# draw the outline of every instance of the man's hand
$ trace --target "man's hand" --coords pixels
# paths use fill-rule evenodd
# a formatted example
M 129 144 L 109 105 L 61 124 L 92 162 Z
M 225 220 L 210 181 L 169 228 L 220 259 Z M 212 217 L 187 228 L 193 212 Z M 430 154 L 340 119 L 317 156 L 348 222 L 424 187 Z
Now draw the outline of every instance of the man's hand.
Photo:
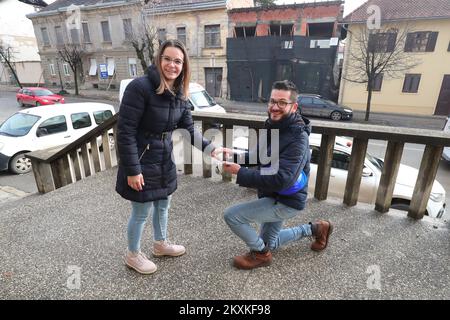
M 232 149 L 220 147 L 214 149 L 211 154 L 212 157 L 218 160 L 222 160 L 230 159 L 234 153 Z
M 138 192 L 143 190 L 142 186 L 143 187 L 145 185 L 143 175 L 141 174 L 134 176 L 128 176 L 127 179 L 128 185 L 133 189 Z
M 224 161 L 223 164 L 223 171 L 224 171 L 231 174 L 237 174 L 241 167 L 240 165 L 232 162 L 228 162 Z

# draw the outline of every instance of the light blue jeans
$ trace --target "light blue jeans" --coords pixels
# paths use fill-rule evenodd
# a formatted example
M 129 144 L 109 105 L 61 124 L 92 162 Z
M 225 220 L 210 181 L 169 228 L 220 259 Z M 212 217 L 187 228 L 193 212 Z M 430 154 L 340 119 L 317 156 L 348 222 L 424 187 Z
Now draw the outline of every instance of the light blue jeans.
M 168 212 L 170 206 L 171 196 L 168 196 L 168 199 L 164 200 L 160 200 L 143 203 L 135 202 L 131 202 L 132 206 L 132 210 L 127 229 L 128 245 L 128 250 L 132 252 L 138 252 L 140 249 L 140 243 L 144 227 L 151 209 L 152 210 L 153 237 L 155 241 L 165 240 L 167 232 Z
M 257 200 L 240 204 L 230 207 L 225 210 L 224 219 L 232 231 L 245 242 L 250 249 L 256 251 L 260 251 L 264 249 L 266 245 L 270 250 L 274 250 L 287 243 L 298 240 L 304 237 L 312 236 L 311 224 L 305 224 L 295 227 L 286 229 L 282 229 L 283 221 L 297 215 L 300 211 L 278 202 L 276 205 L 274 198 L 262 198 Z M 257 223 L 262 225 L 259 236 L 255 230 L 249 223 Z

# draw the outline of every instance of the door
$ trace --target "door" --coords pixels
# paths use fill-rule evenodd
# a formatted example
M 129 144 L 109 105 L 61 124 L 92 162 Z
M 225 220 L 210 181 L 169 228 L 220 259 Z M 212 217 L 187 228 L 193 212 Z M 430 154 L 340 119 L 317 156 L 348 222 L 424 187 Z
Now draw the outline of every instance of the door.
M 73 141 L 71 138 L 71 129 L 69 132 L 65 115 L 59 115 L 50 118 L 44 121 L 40 124 L 36 130 L 35 136 L 34 143 L 36 150 L 49 148 L 60 145 L 69 143 Z
M 206 89 L 209 94 L 214 97 L 221 97 L 222 91 L 221 93 L 222 72 L 222 68 L 205 68 Z
M 313 98 L 311 97 L 302 97 L 300 100 L 300 108 L 301 114 L 308 116 L 314 115 L 313 110 Z
M 330 114 L 330 112 L 326 103 L 320 99 L 316 98 L 313 99 L 314 109 L 315 115 L 318 116 L 328 118 Z
M 436 108 L 435 113 L 435 115 L 440 115 L 449 116 L 450 114 L 450 75 L 444 75 L 444 78 L 442 84 L 441 89 Z

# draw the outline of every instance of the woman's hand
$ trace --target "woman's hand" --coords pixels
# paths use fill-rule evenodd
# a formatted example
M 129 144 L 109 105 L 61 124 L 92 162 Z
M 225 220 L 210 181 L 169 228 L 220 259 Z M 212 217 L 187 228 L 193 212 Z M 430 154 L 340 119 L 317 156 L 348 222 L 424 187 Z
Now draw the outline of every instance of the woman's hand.
M 134 176 L 128 176 L 127 179 L 128 185 L 133 189 L 137 191 L 142 191 L 143 189 L 144 184 L 145 186 L 143 175 L 141 174 Z
M 220 147 L 214 149 L 211 154 L 212 157 L 218 160 L 226 160 L 231 158 L 234 153 L 232 149 Z

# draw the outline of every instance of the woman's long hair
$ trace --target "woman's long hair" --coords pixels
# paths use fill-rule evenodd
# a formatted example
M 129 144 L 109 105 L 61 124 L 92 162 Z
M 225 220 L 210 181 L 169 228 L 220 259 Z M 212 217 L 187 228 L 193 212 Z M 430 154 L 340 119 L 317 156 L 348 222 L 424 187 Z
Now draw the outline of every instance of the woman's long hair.
M 155 57 L 155 63 L 161 79 L 160 85 L 157 89 L 157 94 L 162 94 L 165 90 L 169 90 L 170 92 L 175 93 L 172 89 L 167 83 L 163 75 L 161 67 L 161 57 L 164 51 L 168 47 L 174 47 L 180 49 L 183 53 L 183 65 L 182 70 L 180 74 L 177 78 L 174 83 L 174 89 L 177 93 L 182 90 L 183 98 L 187 100 L 189 93 L 189 85 L 191 72 L 190 68 L 189 57 L 186 49 L 183 43 L 176 39 L 171 39 L 165 41 L 161 44 L 157 53 Z

